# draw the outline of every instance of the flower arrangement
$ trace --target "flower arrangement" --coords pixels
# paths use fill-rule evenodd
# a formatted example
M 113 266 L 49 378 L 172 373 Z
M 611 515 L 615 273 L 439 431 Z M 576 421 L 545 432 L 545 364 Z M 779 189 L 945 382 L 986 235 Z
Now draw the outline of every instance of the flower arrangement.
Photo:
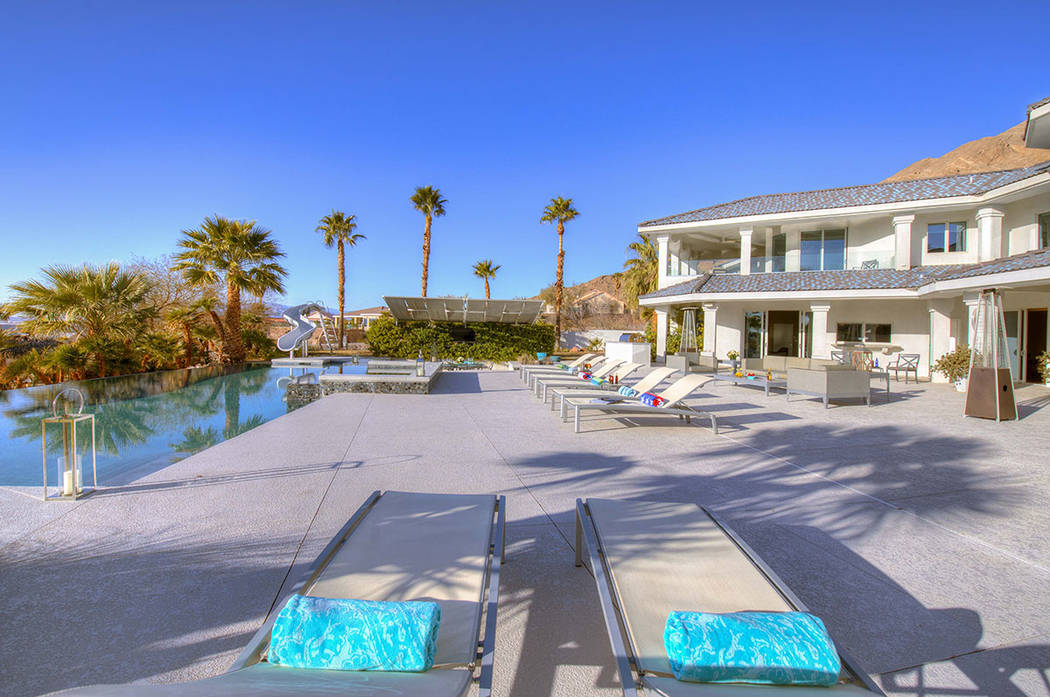
M 1045 351 L 1036 357 L 1036 359 L 1040 374 L 1043 379 L 1045 384 L 1050 385 L 1050 351 Z
M 735 361 L 739 359 L 739 352 L 735 350 L 730 350 L 727 354 L 727 358 L 731 361 Z

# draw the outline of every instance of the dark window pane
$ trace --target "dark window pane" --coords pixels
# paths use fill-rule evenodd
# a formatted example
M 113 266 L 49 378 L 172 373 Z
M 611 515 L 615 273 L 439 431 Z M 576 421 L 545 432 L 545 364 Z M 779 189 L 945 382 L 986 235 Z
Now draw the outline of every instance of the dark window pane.
M 803 353 L 802 357 L 807 358 L 812 358 L 813 343 L 812 328 L 813 323 L 812 318 L 813 313 L 804 311 L 802 314 L 802 322 L 803 332 L 805 339 L 803 347 Z
M 927 250 L 929 253 L 944 252 L 945 234 L 945 224 L 930 224 L 928 227 L 928 245 Z
M 800 270 L 806 271 L 811 270 L 819 270 L 821 266 L 822 231 L 801 232 L 800 255 Z
M 966 223 L 955 222 L 949 224 L 949 251 L 955 251 L 962 252 L 966 251 Z
M 745 314 L 746 336 L 744 358 L 762 358 L 762 312 L 749 312 Z
M 823 261 L 823 268 L 826 270 L 840 270 L 845 268 L 846 246 L 846 230 L 824 230 Z
M 786 268 L 786 233 L 773 234 L 772 243 L 772 271 L 777 272 L 783 272 Z
M 1050 212 L 1041 214 L 1038 218 L 1040 238 L 1040 248 L 1050 248 Z
M 891 325 L 887 324 L 865 324 L 865 342 L 889 343 L 891 335 Z
M 859 342 L 862 338 L 862 324 L 858 323 L 837 323 L 836 342 Z

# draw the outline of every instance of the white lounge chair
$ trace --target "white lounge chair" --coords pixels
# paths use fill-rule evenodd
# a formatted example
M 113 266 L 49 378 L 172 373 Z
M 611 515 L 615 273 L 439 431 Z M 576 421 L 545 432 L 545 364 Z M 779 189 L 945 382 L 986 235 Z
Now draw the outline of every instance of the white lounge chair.
M 596 373 L 594 375 L 601 378 L 615 379 L 615 383 L 604 386 L 599 386 L 587 380 L 578 379 L 574 381 L 569 379 L 559 380 L 546 379 L 538 382 L 541 401 L 546 403 L 548 394 L 552 394 L 551 403 L 551 410 L 556 409 L 556 402 L 553 396 L 557 389 L 564 393 L 571 393 L 579 391 L 600 391 L 607 395 L 614 392 L 619 384 L 641 367 L 640 363 L 625 362 L 612 367 L 609 372 L 603 375 Z
M 534 394 L 538 397 L 542 394 L 545 402 L 546 385 L 553 384 L 587 383 L 579 378 L 579 373 L 573 375 L 547 373 L 536 375 L 533 385 Z M 606 378 L 625 362 L 619 359 L 608 359 L 602 362 L 600 366 L 589 371 L 595 378 Z
M 562 371 L 579 367 L 601 355 L 597 353 L 585 353 L 568 363 L 550 364 L 524 364 L 520 366 L 519 376 L 523 382 L 528 382 L 528 375 L 535 371 Z
M 528 373 L 526 381 L 530 389 L 535 389 L 535 384 L 537 380 L 546 377 L 566 377 L 575 375 L 584 370 L 594 371 L 599 369 L 608 363 L 612 359 L 598 354 L 597 356 L 578 366 L 566 370 L 555 368 L 548 368 L 544 370 L 533 370 Z
M 675 415 L 689 423 L 694 416 L 702 416 L 710 419 L 712 431 L 718 434 L 717 417 L 711 413 L 695 410 L 680 402 L 703 385 L 714 380 L 709 375 L 691 374 L 678 379 L 657 395 L 665 401 L 661 406 L 648 406 L 636 398 L 621 397 L 623 401 L 607 403 L 579 397 L 567 396 L 562 398 L 562 410 L 563 418 L 567 408 L 572 408 L 574 415 L 574 432 L 579 433 L 581 411 L 599 411 L 611 415 L 632 415 L 636 414 L 659 415 Z M 616 393 L 607 392 L 604 396 L 613 398 L 617 397 Z
M 434 669 L 421 673 L 373 672 L 304 669 L 270 664 L 265 661 L 274 619 L 287 598 L 282 598 L 239 657 L 225 673 L 205 680 L 175 684 L 95 685 L 53 693 L 79 697 L 285 697 L 303 695 L 318 697 L 457 697 L 466 693 L 477 672 L 480 696 L 489 697 L 491 690 L 500 571 L 505 539 L 505 498 L 488 495 L 454 495 L 375 491 L 331 541 L 292 592 L 312 596 L 397 601 L 423 599 L 437 602 L 442 607 Z M 484 641 L 480 636 L 484 616 Z
M 884 695 L 867 674 L 859 670 L 845 652 L 838 648 L 843 669 L 837 686 L 823 687 L 722 684 L 680 682 L 673 677 L 663 642 L 665 624 L 669 613 L 677 609 L 711 612 L 762 611 L 805 611 L 806 607 L 732 529 L 708 511 L 690 503 L 576 499 L 576 566 L 583 566 L 585 544 L 625 697 L 649 695 L 665 697 L 831 697 Z
M 564 388 L 568 386 L 554 386 L 551 390 L 551 409 L 553 410 L 557 407 L 563 420 L 566 415 L 565 398 L 583 398 L 616 397 L 618 393 L 614 390 L 597 388 L 593 385 L 588 384 L 582 389 Z M 638 392 L 650 392 L 666 379 L 676 372 L 675 368 L 659 367 L 652 370 L 633 384 L 627 385 Z

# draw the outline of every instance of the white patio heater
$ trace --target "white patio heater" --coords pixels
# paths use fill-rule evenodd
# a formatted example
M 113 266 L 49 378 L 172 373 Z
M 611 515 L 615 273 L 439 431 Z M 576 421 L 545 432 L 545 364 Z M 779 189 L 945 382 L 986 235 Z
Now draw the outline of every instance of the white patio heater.
M 973 339 L 970 349 L 970 357 L 964 415 L 990 419 L 998 421 L 1017 419 L 1017 414 L 1006 337 L 1005 321 L 1001 297 L 994 289 L 981 291 L 972 319 Z

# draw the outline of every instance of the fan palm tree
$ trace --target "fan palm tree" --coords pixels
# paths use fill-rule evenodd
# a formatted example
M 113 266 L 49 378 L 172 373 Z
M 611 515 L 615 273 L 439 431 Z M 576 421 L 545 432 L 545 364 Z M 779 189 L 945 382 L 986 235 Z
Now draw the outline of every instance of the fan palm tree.
M 344 323 L 345 295 L 345 246 L 355 247 L 359 240 L 366 239 L 365 235 L 353 232 L 357 226 L 354 214 L 348 215 L 333 209 L 331 214 L 324 216 L 315 230 L 323 234 L 323 242 L 329 248 L 336 245 L 337 253 L 338 275 L 338 286 L 337 299 L 339 316 L 338 325 L 339 348 L 345 348 Z
M 432 222 L 433 218 L 445 215 L 446 211 L 444 206 L 448 201 L 442 198 L 440 191 L 428 185 L 424 187 L 418 187 L 410 199 L 416 209 L 424 214 L 425 218 L 422 271 L 422 296 L 426 297 L 427 293 L 429 260 Z
M 571 198 L 554 197 L 546 207 L 539 222 L 557 223 L 558 245 L 557 263 L 555 287 L 555 349 L 559 349 L 561 334 L 561 316 L 564 288 L 564 248 L 563 244 L 564 228 L 564 223 L 572 220 L 580 214 L 573 206 L 573 202 Z
M 0 308 L 1 315 L 21 314 L 29 317 L 19 329 L 33 336 L 70 337 L 75 341 L 84 341 L 83 345 L 95 355 L 99 376 L 105 376 L 107 371 L 107 353 L 117 344 L 126 344 L 141 332 L 155 312 L 146 302 L 150 288 L 149 282 L 142 274 L 122 268 L 117 262 L 98 266 L 86 264 L 80 267 L 53 266 L 42 269 L 43 279 L 12 284 L 13 299 Z
M 247 355 L 242 338 L 241 307 L 241 291 L 258 296 L 268 291 L 283 292 L 283 279 L 288 272 L 276 261 L 285 255 L 269 231 L 257 225 L 256 221 L 234 220 L 216 215 L 206 219 L 199 228 L 183 231 L 178 244 L 183 250 L 174 257 L 177 268 L 191 284 L 206 287 L 222 283 L 226 288 L 225 318 L 217 326 L 220 331 L 220 353 L 224 363 L 242 363 Z
M 639 232 L 638 240 L 628 245 L 628 253 L 633 252 L 634 256 L 628 259 L 624 265 L 624 293 L 629 307 L 636 310 L 639 306 L 638 299 L 641 295 L 655 291 L 658 283 L 659 263 L 658 251 L 651 241 Z M 642 316 L 653 315 L 650 309 L 644 308 Z
M 473 267 L 474 275 L 484 280 L 485 294 L 486 299 L 490 299 L 490 284 L 489 279 L 494 277 L 496 273 L 501 267 L 501 265 L 494 265 L 493 260 L 483 260 L 475 263 Z

